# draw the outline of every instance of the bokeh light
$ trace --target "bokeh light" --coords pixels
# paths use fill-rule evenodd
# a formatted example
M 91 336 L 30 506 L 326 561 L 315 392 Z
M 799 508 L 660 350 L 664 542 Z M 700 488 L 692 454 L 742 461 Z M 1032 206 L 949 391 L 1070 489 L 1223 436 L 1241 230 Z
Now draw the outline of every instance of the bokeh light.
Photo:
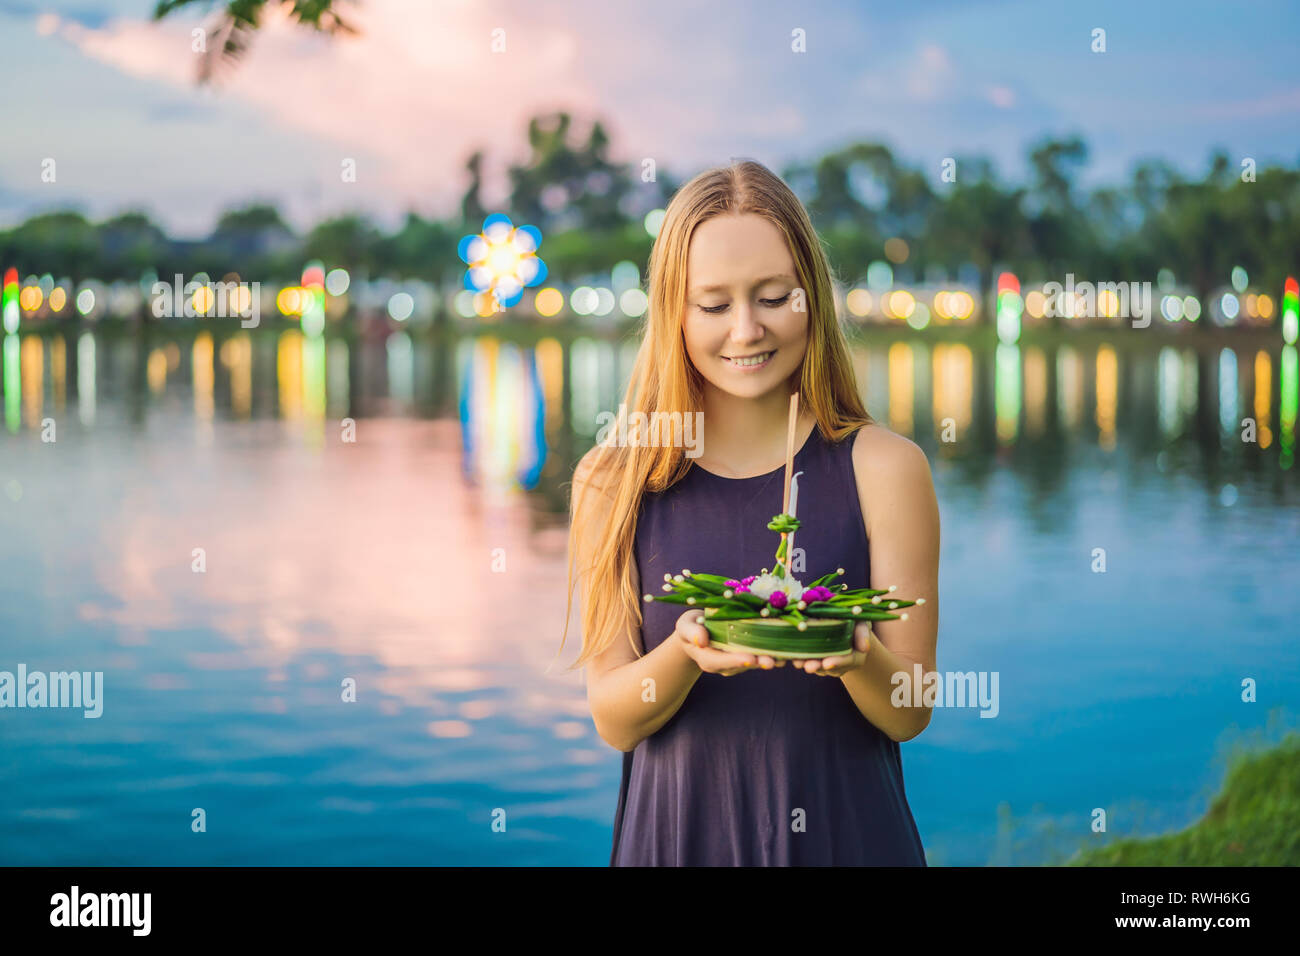
M 390 297 L 387 308 L 389 316 L 397 322 L 406 322 L 413 314 L 415 302 L 412 296 L 406 292 L 398 292 Z
M 536 295 L 534 301 L 534 307 L 538 314 L 547 318 L 554 317 L 564 308 L 564 296 L 558 289 L 551 287 L 540 290 Z
M 345 294 L 350 286 L 350 276 L 346 269 L 340 268 L 335 268 L 328 273 L 325 278 L 325 289 L 332 296 L 340 296 Z
M 648 297 L 640 288 L 626 289 L 619 298 L 619 307 L 624 314 L 633 318 L 638 318 L 644 315 L 648 307 Z
M 507 309 L 520 302 L 524 288 L 538 285 L 546 279 L 547 267 L 537 254 L 543 236 L 537 227 L 530 225 L 515 227 L 507 215 L 496 213 L 485 217 L 481 234 L 462 237 L 458 245 L 458 255 L 468 266 L 465 276 L 465 287 L 471 291 L 490 294 L 495 309 Z M 476 314 L 482 315 L 481 309 L 476 309 Z
M 846 306 L 853 315 L 859 317 L 865 317 L 869 315 L 873 306 L 873 297 L 867 289 L 855 288 L 848 292 L 846 299 Z

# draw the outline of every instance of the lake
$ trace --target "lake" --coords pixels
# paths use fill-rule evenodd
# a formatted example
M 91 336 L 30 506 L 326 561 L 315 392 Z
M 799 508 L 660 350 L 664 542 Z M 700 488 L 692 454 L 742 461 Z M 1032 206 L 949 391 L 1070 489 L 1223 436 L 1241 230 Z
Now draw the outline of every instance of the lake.
M 384 864 L 607 865 L 621 758 L 594 733 L 580 672 L 567 669 L 578 644 L 576 612 L 563 653 L 567 484 L 575 460 L 594 442 L 599 412 L 617 409 L 636 345 L 607 333 L 496 330 L 306 338 L 294 329 L 26 331 L 3 339 L 5 427 L 0 433 L 0 670 L 103 672 L 103 716 L 67 709 L 0 709 L 0 864 Z M 1184 827 L 1204 813 L 1233 747 L 1279 738 L 1300 705 L 1300 483 L 1294 463 L 1297 353 L 1268 338 L 1190 339 L 1153 330 L 1033 337 L 1011 347 L 945 331 L 857 333 L 853 355 L 867 408 L 878 421 L 914 439 L 930 457 L 942 515 L 940 671 L 998 672 L 1000 701 L 993 720 L 973 708 L 938 708 L 927 731 L 902 746 L 908 795 L 931 863 L 971 865 L 1059 862 L 1081 844 Z M 1107 834 L 1090 832 L 1094 807 L 1107 811 Z

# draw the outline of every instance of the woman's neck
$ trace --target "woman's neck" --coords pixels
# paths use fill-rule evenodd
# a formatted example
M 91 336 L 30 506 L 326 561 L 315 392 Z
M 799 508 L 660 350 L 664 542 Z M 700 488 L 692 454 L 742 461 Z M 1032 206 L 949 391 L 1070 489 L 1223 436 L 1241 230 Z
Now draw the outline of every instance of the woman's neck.
M 741 478 L 765 474 L 784 465 L 787 446 L 790 397 L 783 389 L 758 398 L 737 397 L 707 386 L 703 402 L 703 431 L 702 454 L 696 460 L 707 470 L 723 476 Z M 799 450 L 815 425 L 815 418 L 801 401 L 793 451 Z

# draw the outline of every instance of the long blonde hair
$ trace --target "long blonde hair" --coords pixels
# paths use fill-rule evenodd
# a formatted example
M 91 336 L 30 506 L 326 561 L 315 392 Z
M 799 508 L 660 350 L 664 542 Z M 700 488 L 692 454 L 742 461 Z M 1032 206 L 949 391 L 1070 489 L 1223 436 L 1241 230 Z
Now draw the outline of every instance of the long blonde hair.
M 718 215 L 756 213 L 773 223 L 786 238 L 810 315 L 807 348 L 798 383 L 801 407 L 811 410 L 823 435 L 833 442 L 871 421 L 859 394 L 846 339 L 837 320 L 829 261 L 804 207 L 786 184 L 762 164 L 749 160 L 703 171 L 679 189 L 670 202 L 649 259 L 648 308 L 638 352 L 623 403 L 630 419 L 639 411 L 648 421 L 656 411 L 689 415 L 702 408 L 702 378 L 688 358 L 682 330 L 687 292 L 687 258 L 691 237 L 699 224 Z M 568 596 L 562 648 L 572 609 L 574 565 L 592 517 L 592 491 L 613 500 L 613 506 L 593 545 L 591 566 L 578 570 L 586 582 L 582 597 L 582 652 L 569 669 L 579 667 L 608 648 L 622 628 L 633 632 L 640 626 L 642 596 L 636 592 L 631 577 L 637 517 L 642 494 L 667 489 L 687 474 L 693 461 L 671 442 L 599 443 L 586 458 L 582 482 L 575 476 L 569 543 Z

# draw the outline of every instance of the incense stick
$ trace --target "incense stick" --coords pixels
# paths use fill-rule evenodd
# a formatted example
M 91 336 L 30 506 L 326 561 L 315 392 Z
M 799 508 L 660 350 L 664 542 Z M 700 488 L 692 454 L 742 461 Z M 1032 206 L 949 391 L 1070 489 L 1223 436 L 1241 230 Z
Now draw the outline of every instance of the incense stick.
M 788 513 L 793 467 L 794 446 L 798 417 L 799 393 L 794 391 L 791 396 L 789 413 L 782 513 Z M 791 564 L 793 544 L 793 531 L 783 535 L 785 546 L 785 559 L 783 563 L 786 578 L 791 577 Z

